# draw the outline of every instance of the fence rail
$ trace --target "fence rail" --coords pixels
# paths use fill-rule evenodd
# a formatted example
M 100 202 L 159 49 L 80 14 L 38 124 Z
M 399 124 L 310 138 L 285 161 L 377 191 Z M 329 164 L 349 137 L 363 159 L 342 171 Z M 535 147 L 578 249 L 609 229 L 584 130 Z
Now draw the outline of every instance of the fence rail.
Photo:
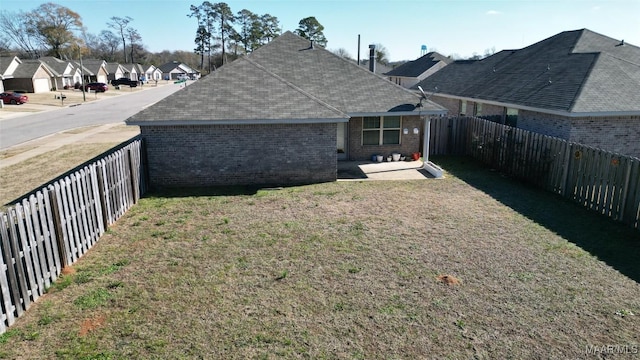
M 142 141 L 137 137 L 119 147 L 88 163 L 77 170 L 63 176 L 17 202 L 4 212 L 0 212 L 0 284 L 2 288 L 0 308 L 0 334 L 29 308 L 59 276 L 64 266 L 74 263 L 96 243 L 108 226 L 112 224 L 134 204 L 147 189 L 143 170 Z
M 640 159 L 609 152 L 591 147 L 477 118 L 443 118 L 431 120 L 430 155 L 469 155 L 505 173 L 572 200 L 587 208 L 640 230 Z

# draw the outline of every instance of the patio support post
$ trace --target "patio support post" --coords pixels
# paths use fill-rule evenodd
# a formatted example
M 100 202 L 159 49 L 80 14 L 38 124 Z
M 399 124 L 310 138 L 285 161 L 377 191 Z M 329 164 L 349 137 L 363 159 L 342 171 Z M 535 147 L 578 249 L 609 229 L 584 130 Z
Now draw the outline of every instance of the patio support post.
M 423 144 L 423 156 L 424 164 L 427 164 L 429 160 L 430 132 L 430 118 L 425 116 L 422 116 L 422 117 L 424 121 Z

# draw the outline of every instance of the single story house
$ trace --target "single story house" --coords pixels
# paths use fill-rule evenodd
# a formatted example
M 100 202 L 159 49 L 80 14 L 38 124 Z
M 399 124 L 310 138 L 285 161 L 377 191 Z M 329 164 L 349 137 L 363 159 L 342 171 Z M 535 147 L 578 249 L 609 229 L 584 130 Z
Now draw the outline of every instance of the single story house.
M 162 72 L 159 68 L 154 65 L 149 65 L 144 72 L 146 81 L 155 81 L 162 80 Z
M 415 60 L 407 62 L 385 73 L 389 80 L 397 84 L 407 88 L 411 88 L 421 81 L 432 75 L 453 61 L 454 60 L 436 52 L 429 52 Z
M 167 80 L 176 80 L 185 76 L 189 78 L 194 80 L 200 77 L 200 73 L 187 65 L 183 63 L 176 61 L 171 61 L 159 66 L 158 68 L 162 73 L 162 79 Z
M 96 60 L 90 59 L 88 60 L 83 60 L 82 63 L 83 70 L 82 71 L 85 79 L 85 83 L 95 82 L 108 83 L 108 79 L 107 62 L 104 60 Z M 76 66 L 80 67 L 80 61 L 74 62 Z
M 39 61 L 49 68 L 54 75 L 51 79 L 53 90 L 59 90 L 68 87 L 73 88 L 75 84 L 81 82 L 81 77 L 79 68 L 75 66 L 74 62 L 59 59 L 54 57 L 42 57 L 37 60 Z M 31 61 L 30 59 L 25 61 Z
M 52 80 L 55 75 L 48 67 L 39 61 L 35 60 L 25 60 L 23 61 L 18 61 L 18 66 L 14 68 L 14 69 L 10 75 L 3 75 L 4 78 L 3 83 L 4 91 L 17 90 L 24 91 L 30 93 L 37 93 L 48 92 L 53 88 Z
M 121 64 L 122 66 L 125 70 L 124 77 L 130 78 L 132 80 L 140 80 L 140 77 L 145 75 L 144 74 L 143 66 L 137 63 L 127 63 L 125 64 Z
M 125 122 L 130 125 L 138 125 L 145 144 L 151 187 L 231 185 L 283 185 L 335 181 L 337 177 L 337 159 L 370 159 L 374 154 L 409 153 L 420 151 L 422 128 L 430 116 L 441 116 L 447 113 L 444 108 L 420 97 L 413 92 L 392 83 L 349 60 L 344 59 L 290 32 L 285 33 L 251 53 L 223 66 L 213 73 L 134 115 Z
M 640 48 L 636 46 L 585 29 L 563 32 L 519 50 L 504 50 L 479 61 L 455 61 L 418 84 L 430 95 L 430 99 L 448 109 L 451 114 L 483 117 L 524 129 L 560 138 L 613 152 L 640 157 Z
M 126 71 L 124 67 L 121 64 L 117 63 L 107 63 L 106 65 L 108 76 L 107 74 L 107 78 L 108 82 L 121 78 L 125 77 Z
M 17 56 L 13 56 L 11 57 L 0 57 L 0 92 L 4 92 L 6 87 L 4 85 L 5 80 L 13 78 L 13 73 L 22 62 Z

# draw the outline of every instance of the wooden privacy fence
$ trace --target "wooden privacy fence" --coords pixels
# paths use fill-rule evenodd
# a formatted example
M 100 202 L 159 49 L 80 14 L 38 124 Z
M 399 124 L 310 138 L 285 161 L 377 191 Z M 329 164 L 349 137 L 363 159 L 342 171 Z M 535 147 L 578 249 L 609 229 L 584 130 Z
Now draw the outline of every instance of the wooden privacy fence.
M 2 287 L 1 302 L 0 334 L 30 307 L 59 276 L 64 266 L 72 264 L 92 247 L 107 228 L 128 210 L 146 190 L 146 183 L 144 174 L 142 140 L 136 137 L 75 171 L 62 177 L 19 201 L 15 205 L 0 213 L 0 283 Z
M 442 118 L 432 119 L 431 124 L 430 155 L 448 155 L 452 154 L 469 155 L 505 173 L 561 195 L 601 214 L 640 230 L 640 159 L 609 152 L 591 147 L 477 118 Z

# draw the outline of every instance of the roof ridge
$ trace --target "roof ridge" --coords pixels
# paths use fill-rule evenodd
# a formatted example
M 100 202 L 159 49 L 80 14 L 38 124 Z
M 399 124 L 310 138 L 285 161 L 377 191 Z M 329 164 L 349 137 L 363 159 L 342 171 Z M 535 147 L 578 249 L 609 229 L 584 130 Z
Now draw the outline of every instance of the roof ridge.
M 314 101 L 326 107 L 340 115 L 347 116 L 348 118 L 348 115 L 342 111 L 320 99 L 304 90 L 287 80 L 274 73 L 258 63 L 249 58 L 249 56 L 243 56 L 237 60 L 245 60 L 257 68 L 265 72 L 274 78 L 281 82 Z

